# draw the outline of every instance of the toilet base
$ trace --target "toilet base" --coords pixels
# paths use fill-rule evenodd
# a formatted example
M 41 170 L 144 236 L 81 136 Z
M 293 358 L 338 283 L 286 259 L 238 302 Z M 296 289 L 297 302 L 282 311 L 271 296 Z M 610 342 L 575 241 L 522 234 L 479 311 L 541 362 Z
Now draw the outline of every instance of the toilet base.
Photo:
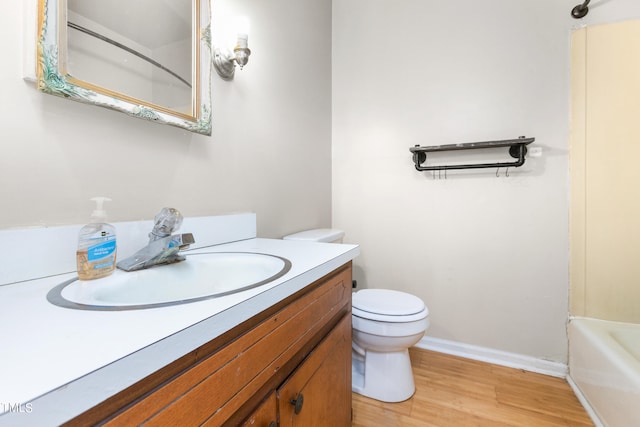
M 366 350 L 364 355 L 359 353 L 354 349 L 352 353 L 352 391 L 371 398 L 385 402 L 400 402 L 408 399 L 415 393 L 415 387 L 412 369 L 408 350 L 381 353 L 370 350 Z

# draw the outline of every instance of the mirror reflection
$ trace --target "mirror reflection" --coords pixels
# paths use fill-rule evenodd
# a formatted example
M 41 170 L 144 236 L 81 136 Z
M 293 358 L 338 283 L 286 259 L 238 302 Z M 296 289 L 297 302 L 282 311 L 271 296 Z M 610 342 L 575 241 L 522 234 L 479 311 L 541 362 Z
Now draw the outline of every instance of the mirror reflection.
M 160 1 L 156 0 L 109 0 L 68 0 L 67 11 L 67 73 L 80 80 L 156 105 L 189 115 L 193 115 L 192 94 L 192 74 L 193 70 L 192 45 L 193 33 L 191 0 Z
M 137 117 L 184 128 L 199 133 L 211 135 L 210 106 L 210 65 L 211 57 L 209 0 L 40 0 L 40 8 L 38 52 L 38 87 L 45 92 L 121 111 Z

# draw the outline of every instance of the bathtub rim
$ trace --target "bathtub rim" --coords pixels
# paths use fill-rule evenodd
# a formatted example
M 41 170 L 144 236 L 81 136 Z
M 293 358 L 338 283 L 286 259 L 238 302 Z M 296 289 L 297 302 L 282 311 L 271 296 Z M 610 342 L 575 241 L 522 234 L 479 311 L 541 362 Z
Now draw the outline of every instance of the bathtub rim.
M 569 339 L 569 370 L 566 378 L 576 395 L 596 426 L 614 425 L 611 418 L 617 419 L 620 413 L 612 410 L 619 402 L 612 397 L 621 392 L 628 393 L 625 399 L 640 393 L 640 362 L 637 357 L 630 353 L 617 339 L 612 336 L 612 332 L 629 329 L 640 332 L 640 324 L 635 324 L 577 316 L 570 316 L 567 326 L 567 335 Z M 610 378 L 623 376 L 629 385 L 625 390 L 625 383 L 618 388 L 611 388 Z M 586 351 L 578 356 L 576 346 Z M 590 372 L 589 379 L 584 377 L 584 372 Z M 635 406 L 630 413 L 635 413 L 639 410 Z M 608 377 L 610 381 L 602 381 Z M 635 415 L 631 415 L 631 419 L 635 419 Z

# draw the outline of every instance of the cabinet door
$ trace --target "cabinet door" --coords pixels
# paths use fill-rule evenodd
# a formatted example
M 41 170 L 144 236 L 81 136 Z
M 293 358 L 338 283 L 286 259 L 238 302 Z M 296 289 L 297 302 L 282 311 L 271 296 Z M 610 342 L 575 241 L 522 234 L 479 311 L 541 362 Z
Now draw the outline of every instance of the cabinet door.
M 280 414 L 280 426 L 321 427 L 331 426 L 338 427 L 351 425 L 351 316 L 349 312 L 292 374 L 278 390 L 278 406 Z
M 276 427 L 277 425 L 276 421 L 277 407 L 276 395 L 274 391 L 261 404 L 243 423 L 240 427 Z

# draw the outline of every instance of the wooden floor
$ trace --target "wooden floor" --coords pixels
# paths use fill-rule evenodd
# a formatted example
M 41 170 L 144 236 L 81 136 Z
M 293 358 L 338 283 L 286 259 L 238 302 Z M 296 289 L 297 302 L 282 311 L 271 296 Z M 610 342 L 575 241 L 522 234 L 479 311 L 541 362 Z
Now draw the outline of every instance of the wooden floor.
M 441 426 L 445 427 L 494 426 L 540 427 L 549 426 L 594 426 L 566 381 L 562 379 L 424 350 L 412 348 L 410 352 L 417 391 L 412 398 L 404 402 L 391 404 L 381 402 L 353 393 L 353 418 L 352 427 L 384 427 Z

